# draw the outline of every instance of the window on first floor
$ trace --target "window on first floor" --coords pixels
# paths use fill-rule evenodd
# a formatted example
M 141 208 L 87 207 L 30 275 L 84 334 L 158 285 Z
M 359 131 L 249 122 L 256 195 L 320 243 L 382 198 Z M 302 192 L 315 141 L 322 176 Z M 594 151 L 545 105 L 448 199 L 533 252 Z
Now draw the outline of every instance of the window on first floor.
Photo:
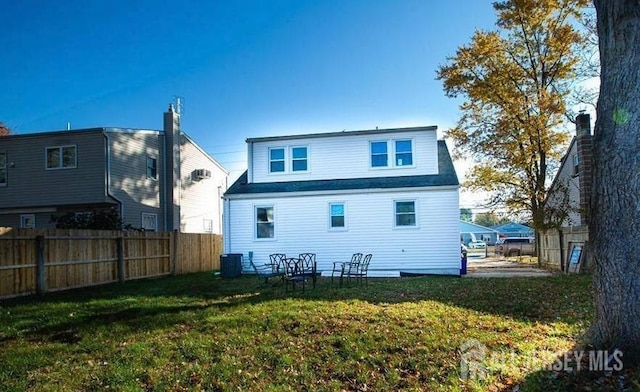
M 270 239 L 275 237 L 274 206 L 257 206 L 255 209 L 256 235 L 256 239 Z
M 204 219 L 204 232 L 209 232 L 207 233 L 213 232 L 213 220 L 209 219 Z
M 157 179 L 157 159 L 153 157 L 149 156 L 147 156 L 146 163 L 146 172 L 147 178 L 153 179 Z
M 0 186 L 6 186 L 8 182 L 8 177 L 7 166 L 8 168 L 7 156 L 6 152 L 0 152 Z
M 329 207 L 330 217 L 330 229 L 343 229 L 346 227 L 345 214 L 345 203 L 330 203 Z
M 20 217 L 20 228 L 25 228 L 32 229 L 36 227 L 35 216 L 34 214 L 22 214 Z
M 395 211 L 395 227 L 416 227 L 416 212 L 415 201 L 394 201 Z
M 46 169 L 64 169 L 73 168 L 77 167 L 77 150 L 75 145 L 69 145 L 65 146 L 47 147 L 46 150 Z
M 157 214 L 151 213 L 142 213 L 141 218 L 141 227 L 146 231 L 157 231 Z

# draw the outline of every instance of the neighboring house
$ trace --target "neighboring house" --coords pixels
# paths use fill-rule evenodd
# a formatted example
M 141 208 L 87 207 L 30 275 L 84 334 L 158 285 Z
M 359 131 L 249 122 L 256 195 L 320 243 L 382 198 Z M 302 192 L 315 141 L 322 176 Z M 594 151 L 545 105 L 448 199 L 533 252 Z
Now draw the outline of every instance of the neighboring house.
M 534 229 L 526 225 L 521 224 L 512 222 L 496 226 L 495 225 L 492 229 L 498 232 L 499 237 L 534 237 L 535 233 Z
M 553 268 L 567 270 L 567 261 L 573 245 L 586 246 L 583 255 L 588 254 L 588 233 L 589 207 L 591 194 L 592 149 L 593 141 L 589 114 L 582 113 L 576 117 L 576 136 L 572 139 L 567 152 L 561 161 L 559 169 L 550 188 L 545 205 L 547 215 L 552 217 L 555 221 L 547 222 L 556 227 L 540 233 L 540 239 L 541 263 Z M 588 264 L 581 269 L 589 269 Z M 585 256 L 583 261 L 589 260 Z
M 180 131 L 179 116 L 171 106 L 164 116 L 164 127 L 163 131 L 138 129 L 102 128 L 49 132 L 0 137 L 0 226 L 28 228 L 47 228 L 54 227 L 50 217 L 67 213 L 82 213 L 109 208 L 116 208 L 125 225 L 155 231 L 175 230 L 194 233 L 221 233 L 221 197 L 226 189 L 228 172 L 184 133 Z
M 480 225 L 460 220 L 460 239 L 462 244 L 467 245 L 472 241 L 479 240 L 483 241 L 489 245 L 494 245 L 498 237 L 498 233 L 496 230 Z
M 436 139 L 436 126 L 393 129 L 383 129 L 247 139 L 248 155 L 248 170 L 229 188 L 224 197 L 224 236 L 225 252 L 251 254 L 258 263 L 267 262 L 271 253 L 283 253 L 294 256 L 303 252 L 317 253 L 318 270 L 331 271 L 335 262 L 347 262 L 353 253 L 373 253 L 370 273 L 395 275 L 401 272 L 459 275 L 460 271 L 459 184 L 446 144 Z

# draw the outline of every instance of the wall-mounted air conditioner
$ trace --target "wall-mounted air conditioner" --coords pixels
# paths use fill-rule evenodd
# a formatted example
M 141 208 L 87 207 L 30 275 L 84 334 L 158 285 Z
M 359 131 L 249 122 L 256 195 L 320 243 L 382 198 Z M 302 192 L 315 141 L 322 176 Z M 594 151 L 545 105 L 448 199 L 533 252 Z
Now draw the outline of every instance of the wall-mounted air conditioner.
M 197 169 L 192 172 L 192 179 L 196 181 L 198 181 L 211 178 L 211 171 L 210 171 L 206 169 Z

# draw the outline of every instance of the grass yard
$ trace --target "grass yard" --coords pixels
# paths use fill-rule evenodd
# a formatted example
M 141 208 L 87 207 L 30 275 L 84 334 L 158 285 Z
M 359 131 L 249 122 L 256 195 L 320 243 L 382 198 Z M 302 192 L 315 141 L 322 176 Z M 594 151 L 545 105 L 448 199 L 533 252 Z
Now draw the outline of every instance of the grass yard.
M 638 389 L 640 377 L 636 368 L 610 373 L 543 370 L 561 354 L 574 349 L 593 316 L 590 276 L 557 276 L 544 278 L 488 279 L 433 277 L 371 280 L 367 286 L 333 287 L 328 278 L 320 278 L 317 288 L 291 293 L 278 284 L 265 286 L 254 276 L 225 281 L 209 272 L 170 278 L 132 282 L 0 302 L 0 391 L 150 390 L 249 390 L 253 391 L 418 390 L 466 391 L 481 390 L 571 390 L 589 386 L 595 390 Z M 465 380 L 460 358 L 466 356 L 482 366 L 485 376 Z

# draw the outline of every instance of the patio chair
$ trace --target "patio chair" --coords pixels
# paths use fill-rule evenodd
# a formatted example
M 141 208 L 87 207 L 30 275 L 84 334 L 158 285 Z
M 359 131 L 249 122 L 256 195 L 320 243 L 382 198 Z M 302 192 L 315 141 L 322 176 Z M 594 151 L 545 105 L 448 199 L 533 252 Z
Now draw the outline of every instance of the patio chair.
M 267 284 L 270 278 L 278 277 L 282 278 L 284 276 L 285 270 L 283 263 L 280 261 L 275 260 L 275 262 L 258 265 L 255 264 L 252 259 L 249 259 L 251 267 L 254 271 L 259 277 L 264 278 L 264 283 Z
M 370 262 L 372 258 L 372 254 L 367 254 L 364 258 L 361 263 L 358 264 L 354 270 L 349 270 L 349 277 L 353 277 L 359 280 L 361 285 L 363 278 L 367 284 L 368 282 L 368 270 Z
M 285 290 L 287 290 L 290 282 L 292 286 L 292 290 L 295 290 L 295 286 L 301 282 L 304 291 L 306 279 L 309 278 L 303 273 L 300 258 L 284 258 L 283 262 L 285 266 L 285 272 L 284 276 L 285 284 Z
M 333 284 L 333 278 L 336 273 L 339 273 L 339 280 L 341 286 L 343 281 L 344 276 L 350 277 L 351 273 L 355 273 L 358 269 L 363 256 L 363 253 L 354 253 L 351 258 L 350 262 L 333 262 L 333 268 L 331 277 L 331 281 Z
M 311 277 L 313 286 L 315 289 L 317 275 L 316 272 L 317 272 L 316 253 L 299 253 L 300 267 L 300 273 L 306 277 Z

